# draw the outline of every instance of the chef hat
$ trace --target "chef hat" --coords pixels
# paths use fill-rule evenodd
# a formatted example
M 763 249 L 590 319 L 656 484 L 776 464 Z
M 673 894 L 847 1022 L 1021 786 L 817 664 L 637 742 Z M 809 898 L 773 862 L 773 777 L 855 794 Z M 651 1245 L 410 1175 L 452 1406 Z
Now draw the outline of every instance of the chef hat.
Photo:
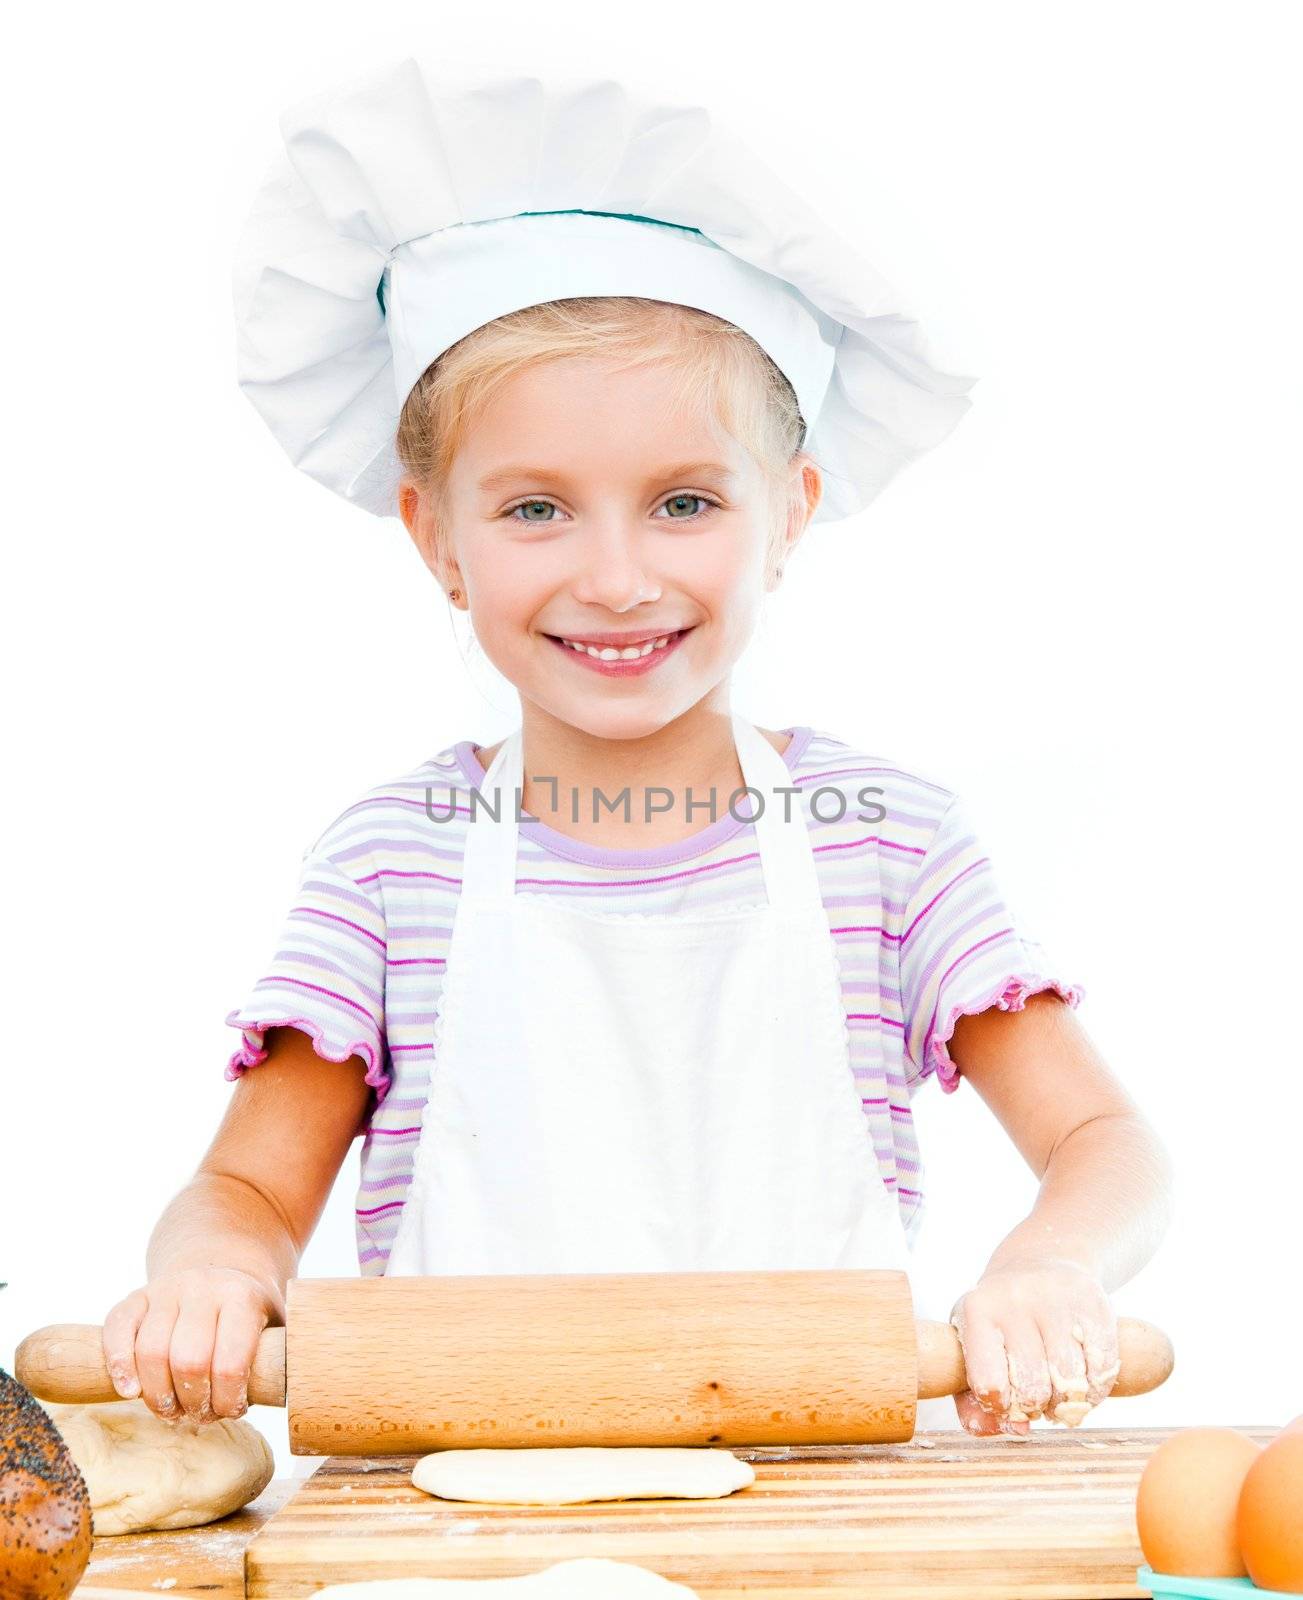
M 238 382 L 295 465 L 326 486 L 378 516 L 398 516 L 396 428 L 404 400 L 434 358 L 473 330 L 513 310 L 555 299 L 592 295 L 632 295 L 698 307 L 742 328 L 767 353 L 793 386 L 807 430 L 804 443 L 824 473 L 824 493 L 813 520 L 834 521 L 863 509 L 903 466 L 946 437 L 967 408 L 973 379 L 947 375 L 931 364 L 917 324 L 879 273 L 702 107 L 653 98 L 611 78 L 439 73 L 433 62 L 410 57 L 302 100 L 280 117 L 285 150 L 267 173 L 238 241 L 234 279 Z

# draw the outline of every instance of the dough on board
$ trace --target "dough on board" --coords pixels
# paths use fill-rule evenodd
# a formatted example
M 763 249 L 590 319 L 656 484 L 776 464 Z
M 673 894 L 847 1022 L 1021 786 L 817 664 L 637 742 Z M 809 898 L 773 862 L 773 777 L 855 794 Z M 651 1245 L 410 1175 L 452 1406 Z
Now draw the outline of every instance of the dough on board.
M 174 1424 L 164 1423 L 140 1400 L 45 1405 L 86 1483 L 91 1499 L 93 1533 L 96 1537 L 203 1525 L 228 1515 L 259 1495 L 274 1474 L 274 1457 L 264 1437 L 246 1420 L 223 1418 L 201 1424 L 186 1419 Z
M 482 1600 L 570 1600 L 699 1600 L 696 1591 L 670 1581 L 645 1568 L 633 1564 L 602 1559 L 587 1558 L 564 1561 L 536 1573 L 515 1577 L 480 1579 L 438 1579 L 421 1577 L 374 1580 L 326 1586 L 314 1595 L 314 1600 Z
M 411 1478 L 415 1486 L 440 1498 L 497 1503 L 560 1504 L 635 1498 L 709 1498 L 725 1496 L 754 1482 L 754 1469 L 724 1449 L 651 1447 L 543 1447 L 516 1449 L 450 1449 L 426 1455 L 416 1463 Z

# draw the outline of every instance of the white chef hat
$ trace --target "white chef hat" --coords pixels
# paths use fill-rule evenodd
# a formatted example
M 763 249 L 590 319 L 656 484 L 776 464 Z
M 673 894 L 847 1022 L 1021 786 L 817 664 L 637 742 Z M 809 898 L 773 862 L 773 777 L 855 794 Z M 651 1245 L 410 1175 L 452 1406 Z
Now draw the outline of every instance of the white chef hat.
M 825 475 L 816 521 L 835 521 L 863 509 L 903 466 L 946 437 L 970 404 L 965 395 L 976 379 L 944 374 L 930 362 L 919 328 L 882 276 L 702 107 L 651 97 L 611 78 L 440 73 L 434 62 L 410 57 L 302 100 L 280 117 L 285 150 L 267 173 L 238 241 L 234 279 L 238 382 L 295 465 L 329 488 L 378 516 L 398 516 L 396 429 L 403 402 L 425 369 L 450 345 L 500 315 L 549 300 L 591 295 L 632 295 L 698 307 L 740 327 L 768 354 L 793 386 L 807 430 L 804 442 Z

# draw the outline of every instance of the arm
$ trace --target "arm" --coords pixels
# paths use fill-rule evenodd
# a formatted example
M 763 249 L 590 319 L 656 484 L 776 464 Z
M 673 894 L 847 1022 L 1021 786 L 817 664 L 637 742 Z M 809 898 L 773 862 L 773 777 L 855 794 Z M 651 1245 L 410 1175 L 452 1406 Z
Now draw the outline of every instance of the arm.
M 193 1267 L 224 1266 L 244 1271 L 262 1283 L 283 1320 L 283 1291 L 318 1221 L 349 1145 L 361 1130 L 371 1090 L 362 1082 L 365 1065 L 357 1056 L 341 1064 L 321 1059 L 304 1033 L 286 1026 L 267 1031 L 268 1059 L 238 1080 L 226 1114 L 191 1182 L 170 1203 L 152 1232 L 147 1253 L 147 1275 L 151 1278 Z
M 285 1026 L 267 1031 L 268 1059 L 239 1079 L 222 1123 L 191 1181 L 169 1203 L 152 1232 L 147 1251 L 147 1282 L 112 1309 L 104 1323 L 104 1355 L 121 1394 L 141 1393 L 158 1415 L 177 1415 L 181 1409 L 200 1420 L 244 1411 L 248 1373 L 262 1328 L 284 1322 L 284 1288 L 320 1216 L 349 1145 L 362 1128 L 371 1090 L 363 1081 L 365 1064 L 358 1056 L 340 1064 L 319 1058 L 306 1034 Z
M 1108 1392 L 1117 1372 L 1116 1322 L 1106 1292 L 1127 1280 L 1154 1254 L 1171 1218 L 1172 1166 L 1156 1134 L 1097 1053 L 1071 1010 L 1052 994 L 1033 995 L 1019 1013 L 993 1009 L 958 1019 L 952 1044 L 953 1059 L 1001 1123 L 1041 1182 L 1034 1208 L 995 1249 L 976 1288 L 961 1298 L 952 1314 L 963 1344 L 971 1389 L 955 1403 L 966 1428 L 989 1433 L 1011 1418 L 1004 1431 L 1027 1432 L 1030 1418 L 1044 1413 L 1074 1424 Z
M 1092 1044 L 1073 1011 L 1051 993 L 1030 996 L 1022 1012 L 991 1010 L 958 1019 L 950 1052 L 963 1075 L 984 1100 L 1041 1183 L 1033 1209 L 998 1246 L 987 1265 L 987 1272 L 1016 1261 L 1049 1257 L 1074 1261 L 1110 1289 L 1128 1281 L 1154 1255 L 1171 1219 L 1172 1166 L 1164 1146 Z

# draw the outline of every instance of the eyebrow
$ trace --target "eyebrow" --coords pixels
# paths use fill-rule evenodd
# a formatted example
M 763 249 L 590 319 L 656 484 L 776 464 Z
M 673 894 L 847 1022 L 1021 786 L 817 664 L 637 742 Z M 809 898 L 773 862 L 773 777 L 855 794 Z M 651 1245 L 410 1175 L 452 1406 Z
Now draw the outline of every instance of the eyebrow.
M 493 490 L 522 479 L 561 485 L 566 482 L 565 474 L 548 468 L 525 465 L 511 465 L 496 470 L 478 481 L 479 490 Z M 733 471 L 719 463 L 706 461 L 686 463 L 658 470 L 648 476 L 647 483 L 689 479 L 693 477 L 711 475 L 730 482 L 736 477 Z

